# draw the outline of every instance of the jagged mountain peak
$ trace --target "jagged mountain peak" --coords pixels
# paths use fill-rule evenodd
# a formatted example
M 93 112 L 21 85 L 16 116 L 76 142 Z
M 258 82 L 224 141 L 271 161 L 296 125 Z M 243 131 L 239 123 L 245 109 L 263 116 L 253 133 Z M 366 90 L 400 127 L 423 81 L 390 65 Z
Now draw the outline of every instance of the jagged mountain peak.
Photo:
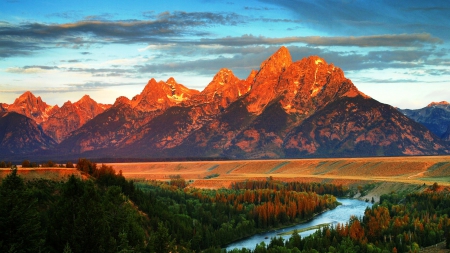
M 326 66 L 329 65 L 326 61 L 326 60 L 320 57 L 321 56 L 314 55 L 313 55 L 303 58 L 304 61 L 309 63 L 312 64 L 316 65 L 320 65 L 322 64 Z
M 4 103 L 0 103 L 0 112 L 6 112 L 9 106 L 8 104 Z
M 60 108 L 57 106 L 53 106 L 49 105 L 42 101 L 41 97 L 36 97 L 31 91 L 26 91 L 14 101 L 15 102 L 8 107 L 8 111 L 13 111 L 26 116 L 36 121 L 36 123 L 40 124 L 48 119 L 48 117 L 56 110 Z
M 269 57 L 261 63 L 260 68 L 256 75 L 254 76 L 253 81 L 251 85 L 251 90 L 248 95 L 246 99 L 247 110 L 253 114 L 260 114 L 267 105 L 271 101 L 279 95 L 276 91 L 279 80 L 280 75 L 290 67 L 292 63 L 292 59 L 289 50 L 283 46 L 276 52 Z
M 225 68 L 221 68 L 217 73 L 213 78 L 213 79 L 205 88 L 200 94 L 194 96 L 192 100 L 186 103 L 190 105 L 210 103 L 214 101 L 214 105 L 212 105 L 213 110 L 221 108 L 225 108 L 240 97 L 248 93 L 252 84 L 246 80 L 242 80 L 235 76 L 231 70 Z
M 425 126 L 432 132 L 441 138 L 446 132 L 449 132 L 450 122 L 450 104 L 444 100 L 440 102 L 432 102 L 427 106 L 423 108 L 417 109 L 397 109 L 408 117 L 421 124 Z M 443 139 L 447 139 L 444 136 Z
M 73 103 L 69 100 L 65 102 L 64 102 L 63 106 L 61 108 L 73 105 Z
M 446 101 L 442 101 L 440 102 L 432 102 L 426 106 L 429 107 L 433 107 L 438 106 L 436 107 L 441 107 L 445 108 L 450 106 L 450 103 Z
M 167 85 L 172 86 L 176 86 L 174 85 L 178 84 L 174 78 L 172 77 L 170 77 L 166 82 Z
M 199 91 L 187 88 L 183 85 L 176 82 L 174 78 L 170 77 L 167 82 L 161 81 L 158 82 L 153 78 L 150 80 L 139 95 L 137 95 L 131 100 L 130 105 L 138 110 L 146 112 L 161 110 L 164 110 L 174 105 L 179 104 L 184 101 L 189 100 L 191 96 L 199 93 Z
M 109 107 L 109 105 L 105 105 L 99 104 L 95 101 L 88 95 L 84 95 L 81 99 L 74 103 L 73 104 L 70 100 L 64 103 L 62 107 L 54 111 L 54 112 L 48 119 L 48 120 L 42 123 L 42 127 L 46 134 L 53 138 L 57 142 L 59 143 L 65 139 L 72 132 L 79 128 Z
M 116 107 L 120 105 L 129 105 L 131 101 L 131 100 L 124 96 L 119 96 L 121 97 L 116 98 L 115 103 L 114 102 L 113 107 Z
M 260 68 L 261 70 L 274 67 L 285 68 L 289 66 L 292 63 L 292 59 L 289 50 L 285 47 L 283 46 L 273 54 L 267 59 L 261 63 Z
M 42 99 L 40 97 L 36 97 L 31 91 L 27 91 L 25 92 L 17 98 L 15 100 L 13 104 L 25 103 L 34 104 L 32 105 L 43 103 Z
M 84 95 L 81 99 L 76 102 L 80 103 L 90 103 L 94 102 L 96 103 L 90 96 L 86 94 L 87 95 Z
M 228 86 L 231 84 L 235 83 L 236 81 L 240 81 L 234 74 L 231 70 L 224 68 L 223 68 L 219 70 L 219 71 L 213 78 L 213 79 L 205 88 L 201 93 L 202 94 L 208 95 L 208 94 L 217 92 L 220 90 L 224 89 L 224 86 Z
M 257 74 L 258 74 L 258 71 L 256 70 L 252 70 L 246 79 L 247 82 L 249 82 L 253 83 Z
M 423 127 L 404 116 L 398 114 L 391 108 L 365 96 L 344 75 L 342 70 L 318 56 L 311 56 L 293 62 L 288 48 L 282 47 L 262 63 L 260 70 L 253 70 L 245 80 L 238 79 L 231 70 L 224 68 L 219 70 L 205 89 L 201 92 L 189 89 L 171 77 L 164 81 L 150 79 L 142 91 L 131 100 L 125 97 L 118 97 L 110 110 L 102 111 L 102 107 L 86 95 L 76 102 L 66 102 L 60 110 L 39 126 L 32 120 L 20 115 L 26 122 L 33 123 L 32 129 L 42 129 L 60 144 L 56 148 L 61 155 L 86 155 L 94 157 L 120 156 L 133 158 L 150 157 L 213 157 L 250 158 L 319 156 L 429 154 L 441 154 L 450 152 L 447 144 L 438 139 Z M 20 101 L 31 101 L 35 104 L 46 104 L 30 92 L 22 94 Z M 9 110 L 7 105 L 0 105 L 0 110 Z M 439 111 L 443 109 L 433 107 L 427 109 Z
M 217 81 L 221 82 L 222 81 L 226 81 L 231 78 L 235 77 L 234 72 L 233 74 L 232 70 L 225 68 L 223 68 L 218 71 L 220 72 L 217 72 L 213 79 L 213 81 Z M 223 82 L 222 85 L 224 84 Z
M 254 82 L 247 100 L 247 110 L 254 114 L 261 114 L 264 108 L 278 97 L 282 97 L 280 102 L 287 113 L 297 113 L 305 116 L 322 107 L 341 96 L 354 97 L 359 95 L 367 97 L 357 89 L 349 79 L 345 78 L 343 71 L 339 68 L 327 63 L 324 59 L 318 56 L 313 56 L 307 57 L 292 63 L 288 49 L 283 47 L 266 60 L 261 66 L 262 68 L 254 78 Z
M 257 76 L 260 80 L 253 85 L 257 85 L 262 81 L 269 76 L 277 76 L 280 74 L 287 68 L 292 64 L 292 59 L 289 51 L 286 47 L 282 46 L 278 51 L 271 55 L 271 56 L 261 63 L 259 72 L 258 72 Z

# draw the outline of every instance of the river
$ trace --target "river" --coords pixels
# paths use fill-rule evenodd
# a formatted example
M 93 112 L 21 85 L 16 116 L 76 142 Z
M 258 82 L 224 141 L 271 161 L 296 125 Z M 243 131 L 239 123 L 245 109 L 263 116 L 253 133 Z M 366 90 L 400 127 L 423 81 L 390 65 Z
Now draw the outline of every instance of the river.
M 239 241 L 230 244 L 226 247 L 227 251 L 237 248 L 241 249 L 242 248 L 254 249 L 256 245 L 263 241 L 268 245 L 270 241 L 270 238 L 279 236 L 278 234 L 296 229 L 300 229 L 309 227 L 321 224 L 328 223 L 335 225 L 338 223 L 344 223 L 348 222 L 350 217 L 353 215 L 358 217 L 362 217 L 366 208 L 371 206 L 373 204 L 362 201 L 354 199 L 339 199 L 337 200 L 343 204 L 334 209 L 323 213 L 317 216 L 311 221 L 290 227 L 272 231 L 261 233 Z M 317 229 L 299 233 L 303 238 L 315 232 Z M 285 240 L 289 239 L 291 235 L 285 235 L 287 236 L 282 236 Z

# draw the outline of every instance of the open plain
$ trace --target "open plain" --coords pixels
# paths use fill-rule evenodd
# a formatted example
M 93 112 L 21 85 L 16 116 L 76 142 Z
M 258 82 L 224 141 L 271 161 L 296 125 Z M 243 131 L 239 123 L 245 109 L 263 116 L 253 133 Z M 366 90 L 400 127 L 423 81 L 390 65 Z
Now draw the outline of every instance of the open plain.
M 131 179 L 154 180 L 168 180 L 172 177 L 181 177 L 192 182 L 192 186 L 202 188 L 214 188 L 229 187 L 232 182 L 248 180 L 264 180 L 270 177 L 284 181 L 295 181 L 324 182 L 344 185 L 376 182 L 416 184 L 432 185 L 436 181 L 439 185 L 450 186 L 450 156 L 415 156 L 413 157 L 381 157 L 359 158 L 337 158 L 258 160 L 208 161 L 176 162 L 113 163 L 107 164 L 113 166 L 116 171 L 121 170 L 125 177 Z
M 397 183 L 420 185 L 431 185 L 436 182 L 442 186 L 450 186 L 450 156 L 407 156 L 405 157 L 385 157 L 351 158 L 284 159 L 272 160 L 246 160 L 210 161 L 157 162 L 119 163 L 106 163 L 114 168 L 117 172 L 121 171 L 127 179 L 142 180 L 169 180 L 175 177 L 180 177 L 191 182 L 191 187 L 206 188 L 228 188 L 233 182 L 249 180 L 265 180 L 270 177 L 277 180 L 286 181 L 320 182 L 347 185 L 355 185 L 382 182 L 392 188 L 400 187 Z M 27 179 L 32 179 L 41 177 L 52 179 L 64 179 L 73 174 L 81 176 L 80 172 L 75 169 L 57 168 L 19 168 L 17 173 Z M 4 178 L 11 170 L 8 169 L 0 169 L 0 178 Z

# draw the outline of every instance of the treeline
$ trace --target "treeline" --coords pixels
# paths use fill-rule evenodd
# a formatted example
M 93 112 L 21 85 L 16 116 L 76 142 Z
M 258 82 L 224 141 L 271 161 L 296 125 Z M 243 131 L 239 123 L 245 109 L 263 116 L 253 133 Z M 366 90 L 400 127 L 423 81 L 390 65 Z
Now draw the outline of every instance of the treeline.
M 124 193 L 120 185 L 105 187 L 90 180 L 84 181 L 73 176 L 66 182 L 58 182 L 47 180 L 36 180 L 25 182 L 18 174 L 15 168 L 2 182 L 0 189 L 0 252 L 132 252 L 126 250 L 144 251 L 150 248 L 150 241 L 155 240 L 155 236 L 149 236 L 148 221 L 144 216 L 140 215 Z
M 284 182 L 272 179 L 270 176 L 267 180 L 247 180 L 242 182 L 238 182 L 232 183 L 231 188 L 236 190 L 243 189 L 257 190 L 258 189 L 271 189 L 279 191 L 283 190 L 285 191 L 308 192 L 314 192 L 321 195 L 326 194 L 330 194 L 339 197 L 345 196 L 348 192 L 349 188 L 341 185 L 337 185 L 325 183 L 321 183 L 313 182 L 309 183 L 303 182 Z
M 449 248 L 450 236 L 450 196 L 448 192 L 441 193 L 430 191 L 428 192 L 411 194 L 404 196 L 394 194 L 382 196 L 380 204 L 367 209 L 363 217 L 352 217 L 348 223 L 322 228 L 310 236 L 302 238 L 295 232 L 290 239 L 285 241 L 282 237 L 272 238 L 270 244 L 260 243 L 254 250 L 244 249 L 236 249 L 228 252 L 262 253 L 269 252 L 364 252 L 418 252 L 421 247 L 431 246 L 446 240 L 446 247 Z
M 161 221 L 169 230 L 170 235 L 177 245 L 197 251 L 208 249 L 219 249 L 223 246 L 234 241 L 268 229 L 295 223 L 307 219 L 312 218 L 314 214 L 337 206 L 336 197 L 329 195 L 321 196 L 312 192 L 279 191 L 270 189 L 250 190 L 234 190 L 230 189 L 208 190 L 178 187 L 186 184 L 180 183 L 184 179 L 173 179 L 167 183 L 156 181 L 136 184 L 140 190 L 135 192 L 133 200 L 135 204 L 139 206 L 142 211 L 148 214 L 153 228 Z
M 189 188 L 183 178 L 175 177 L 168 182 L 153 181 L 139 184 L 125 179 L 120 172 L 116 173 L 111 166 L 99 165 L 85 159 L 79 159 L 75 167 L 90 177 L 86 181 L 72 176 L 65 182 L 45 180 L 24 181 L 18 174 L 15 168 L 0 184 L 0 252 L 174 252 L 199 252 L 203 250 L 215 250 L 235 240 L 249 236 L 261 231 L 311 218 L 314 214 L 336 206 L 336 199 L 329 195 L 321 196 L 313 192 L 280 191 L 272 189 L 244 190 L 205 190 Z
M 293 182 L 283 183 L 270 178 L 266 181 L 250 181 L 234 184 L 232 189 L 209 190 L 190 188 L 187 182 L 179 177 L 172 177 L 169 182 L 153 181 L 136 183 L 125 179 L 119 170 L 117 174 L 111 166 L 98 165 L 85 159 L 81 159 L 73 166 L 88 176 L 86 181 L 73 176 L 64 182 L 42 180 L 24 181 L 14 169 L 0 184 L 0 252 L 182 252 L 226 252 L 220 248 L 231 242 L 266 230 L 288 225 L 312 218 L 316 214 L 335 207 L 337 203 L 334 196 L 320 193 L 346 194 L 344 188 L 327 184 Z M 450 201 L 448 192 L 436 192 L 440 186 L 434 185 L 429 192 L 406 195 L 382 195 L 380 203 L 367 210 L 363 217 L 352 217 L 346 224 L 324 227 L 310 236 L 303 238 L 295 233 L 286 241 L 281 238 L 273 238 L 268 245 L 260 244 L 253 250 L 243 249 L 230 252 L 415 252 L 421 247 L 433 245 L 446 239 L 448 245 L 450 230 Z
M 12 168 L 14 165 L 13 166 L 12 162 L 10 162 L 0 161 L 0 168 Z

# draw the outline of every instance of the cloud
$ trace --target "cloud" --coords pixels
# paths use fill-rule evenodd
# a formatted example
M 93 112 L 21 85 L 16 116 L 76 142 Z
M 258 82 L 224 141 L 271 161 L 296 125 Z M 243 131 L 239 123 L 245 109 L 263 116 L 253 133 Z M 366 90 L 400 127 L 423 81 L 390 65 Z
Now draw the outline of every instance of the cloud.
M 303 43 L 312 46 L 342 46 L 347 47 L 351 46 L 360 47 L 420 47 L 426 44 L 441 44 L 443 41 L 426 33 L 421 33 L 419 34 L 390 34 L 382 35 L 362 36 L 356 37 L 352 36 L 344 37 L 332 37 L 310 36 L 285 37 L 279 38 L 271 38 L 262 36 L 244 35 L 240 37 L 228 37 L 213 39 L 201 39 L 197 44 L 215 44 L 229 46 L 267 45 L 282 45 L 296 43 Z
M 402 1 L 322 1 L 300 0 L 258 0 L 264 4 L 269 4 L 276 7 L 286 9 L 291 13 L 286 17 L 301 20 L 312 29 L 334 35 L 345 34 L 352 34 L 356 36 L 385 33 L 389 34 L 426 32 L 444 39 L 450 39 L 450 17 L 447 12 L 450 7 L 450 1 L 424 1 L 420 0 Z M 420 12 L 420 16 L 410 12 Z
M 138 85 L 142 85 L 142 83 L 120 83 L 108 82 L 88 81 L 90 82 L 80 83 L 76 83 L 66 84 L 64 85 L 68 87 L 68 91 L 73 91 L 72 88 L 74 88 L 77 90 L 96 90 L 111 87 L 123 86 Z
M 246 23 L 246 18 L 238 14 L 230 12 L 230 13 L 223 12 L 219 13 L 207 12 L 180 12 L 165 12 L 157 14 L 153 19 L 145 20 L 105 21 L 104 18 L 108 18 L 110 14 L 93 17 L 88 17 L 89 19 L 71 23 L 57 24 L 50 24 L 34 22 L 29 22 L 17 24 L 12 24 L 5 22 L 0 23 L 0 56 L 7 57 L 32 53 L 33 51 L 54 46 L 73 48 L 77 49 L 83 47 L 87 47 L 92 44 L 108 44 L 115 43 L 122 44 L 145 43 L 166 43 L 169 41 L 177 41 L 184 37 L 198 36 L 210 36 L 208 32 L 203 31 L 204 28 L 219 26 L 233 26 Z
M 128 66 L 135 65 L 137 64 L 146 62 L 152 59 L 152 57 L 143 57 L 139 56 L 139 57 L 128 58 L 124 58 L 116 59 L 109 60 L 103 63 L 104 65 L 123 66 Z
M 257 69 L 262 60 L 266 59 L 265 55 L 261 55 L 257 54 L 252 57 L 242 57 L 242 55 L 237 55 L 233 57 L 225 57 L 221 56 L 211 59 L 202 59 L 190 61 L 181 61 L 177 62 L 148 64 L 135 66 L 138 72 L 141 73 L 152 74 L 150 75 L 165 73 L 179 73 L 188 72 L 210 77 L 212 77 L 222 68 L 228 68 L 233 70 L 237 76 L 246 77 L 252 69 Z
M 155 11 L 144 11 L 142 14 L 142 16 L 146 18 L 150 18 L 154 19 L 156 16 Z
M 208 59 L 203 58 L 196 60 L 184 61 L 171 59 L 170 54 L 180 56 L 180 52 L 186 52 L 185 46 L 175 46 L 170 48 L 165 51 L 166 55 L 161 58 L 170 58 L 169 62 L 154 61 L 150 64 L 144 64 L 136 65 L 135 68 L 138 73 L 147 74 L 151 76 L 156 74 L 171 73 L 192 73 L 196 75 L 213 76 L 220 68 L 227 68 L 232 70 L 239 78 L 246 78 L 252 69 L 259 69 L 259 64 L 279 49 L 279 45 L 262 46 L 264 45 L 245 46 L 238 45 L 234 46 L 221 46 L 223 45 L 194 47 L 189 53 L 192 57 L 208 55 Z M 369 50 L 349 51 L 345 49 L 341 51 L 337 51 L 328 47 L 320 47 L 307 45 L 303 46 L 298 46 L 290 45 L 288 48 L 294 61 L 313 55 L 317 55 L 325 59 L 328 63 L 332 63 L 345 71 L 358 71 L 370 69 L 380 70 L 387 69 L 414 69 L 428 67 L 431 63 L 439 66 L 439 62 L 434 58 L 436 50 L 428 49 L 417 49 L 391 50 L 393 49 L 367 51 Z
M 85 15 L 84 20 L 106 20 L 104 21 L 112 19 L 118 14 L 108 13 L 104 13 L 102 14 L 96 15 L 92 15 L 86 16 Z
M 71 20 L 75 20 L 80 18 L 81 17 L 81 13 L 80 11 L 76 11 L 72 10 L 73 11 L 68 11 L 56 13 L 52 13 L 45 16 L 49 18 L 54 17 Z
M 60 72 L 85 73 L 90 74 L 94 77 L 113 77 L 126 76 L 130 77 L 134 74 L 136 74 L 136 70 L 128 68 L 90 68 L 81 67 L 59 66 L 45 66 L 31 65 L 33 66 L 14 67 L 6 68 L 5 72 L 17 74 L 32 74 L 43 73 L 54 70 L 58 70 Z M 75 60 L 68 60 L 67 63 L 77 63 L 81 61 Z
M 263 7 L 255 7 L 245 6 L 244 9 L 247 10 L 265 11 L 275 10 L 275 8 Z
M 424 71 L 427 73 L 427 74 L 437 76 L 450 75 L 450 70 L 448 69 L 428 69 Z
M 132 69 L 128 69 L 110 68 L 81 68 L 69 67 L 62 70 L 69 72 L 80 73 L 86 73 L 90 74 L 94 77 L 113 77 L 126 76 L 130 76 L 136 73 L 136 70 Z
M 9 73 L 22 74 L 30 74 L 41 73 L 46 72 L 50 70 L 58 69 L 58 67 L 40 66 L 25 66 L 23 67 L 11 67 L 6 69 L 5 71 Z
M 370 78 L 362 77 L 364 78 L 358 78 L 358 82 L 367 83 L 375 83 L 379 84 L 388 83 L 423 83 L 423 81 L 421 79 L 420 81 L 416 79 L 400 79 L 388 78 L 384 79 Z
M 244 47 L 236 46 L 210 46 L 194 47 L 190 53 L 194 56 L 199 55 L 201 56 L 208 55 L 208 59 L 203 58 L 195 60 L 185 61 L 176 61 L 172 60 L 168 62 L 162 62 L 154 61 L 150 64 L 141 64 L 134 67 L 138 73 L 146 74 L 152 76 L 157 74 L 178 73 L 191 73 L 195 75 L 200 75 L 212 78 L 221 68 L 227 68 L 232 70 L 237 77 L 242 78 L 246 78 L 253 69 L 257 70 L 262 62 L 279 49 L 279 46 L 248 46 Z M 328 50 L 306 46 L 290 46 L 289 50 L 294 61 L 312 55 L 325 55 Z M 173 47 L 166 53 L 169 55 L 187 51 L 182 48 L 178 47 Z
M 31 42 L 20 41 L 10 40 L 7 36 L 3 37 L 0 36 L 0 58 L 7 58 L 15 56 L 27 56 L 31 55 L 35 51 L 44 49 L 45 47 L 41 45 Z M 1 25 L 0 28 L 1 30 Z
M 101 90 L 105 88 L 114 87 L 125 86 L 142 85 L 142 83 L 136 83 L 132 82 L 124 83 L 104 82 L 89 81 L 82 83 L 66 83 L 59 87 L 42 87 L 38 89 L 27 88 L 23 89 L 0 90 L 1 93 L 18 94 L 22 94 L 27 91 L 30 91 L 35 94 L 44 93 L 68 93 L 73 92 L 90 91 Z
M 171 43 L 169 44 L 155 44 L 149 45 L 144 48 L 139 48 L 138 51 L 141 52 L 147 51 L 150 50 L 155 50 L 168 49 L 172 47 L 175 47 L 176 45 L 175 43 Z

